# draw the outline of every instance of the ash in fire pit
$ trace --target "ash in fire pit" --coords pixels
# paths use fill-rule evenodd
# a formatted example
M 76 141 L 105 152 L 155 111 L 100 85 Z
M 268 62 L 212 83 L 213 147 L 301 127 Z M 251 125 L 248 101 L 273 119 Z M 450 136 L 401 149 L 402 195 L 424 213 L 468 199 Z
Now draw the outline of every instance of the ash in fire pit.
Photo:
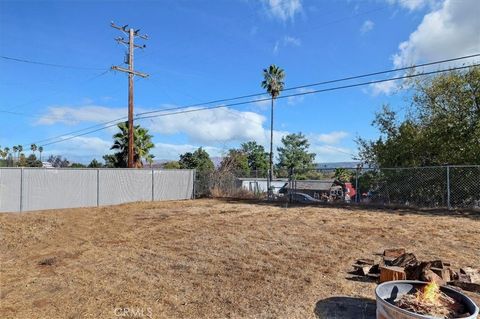
M 401 280 L 399 281 L 392 281 L 381 284 L 376 288 L 377 310 L 377 319 L 390 319 L 437 318 L 452 319 L 459 318 L 476 319 L 479 312 L 479 309 L 470 298 L 460 292 L 444 286 L 440 287 L 435 284 L 428 284 L 424 282 Z
M 444 319 L 457 318 L 464 318 L 469 316 L 470 314 L 462 303 L 441 291 L 439 286 L 435 282 L 431 282 L 424 287 L 413 294 L 406 294 L 396 301 L 395 300 L 395 305 L 401 308 L 418 314 L 432 316 Z

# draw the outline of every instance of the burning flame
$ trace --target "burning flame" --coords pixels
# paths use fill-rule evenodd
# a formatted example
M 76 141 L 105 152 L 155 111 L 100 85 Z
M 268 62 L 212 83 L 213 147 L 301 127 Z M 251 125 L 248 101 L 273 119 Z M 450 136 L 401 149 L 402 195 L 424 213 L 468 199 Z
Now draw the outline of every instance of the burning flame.
M 422 290 L 417 292 L 416 297 L 418 301 L 433 304 L 438 304 L 440 296 L 440 288 L 436 282 L 432 281 L 426 285 Z

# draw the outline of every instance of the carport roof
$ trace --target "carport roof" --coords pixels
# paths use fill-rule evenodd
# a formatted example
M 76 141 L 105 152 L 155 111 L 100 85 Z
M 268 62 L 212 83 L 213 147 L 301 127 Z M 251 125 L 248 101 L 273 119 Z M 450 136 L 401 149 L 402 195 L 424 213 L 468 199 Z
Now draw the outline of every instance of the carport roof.
M 334 183 L 334 179 L 329 179 L 327 180 L 297 180 L 296 183 L 296 189 L 316 190 L 327 191 L 332 187 Z

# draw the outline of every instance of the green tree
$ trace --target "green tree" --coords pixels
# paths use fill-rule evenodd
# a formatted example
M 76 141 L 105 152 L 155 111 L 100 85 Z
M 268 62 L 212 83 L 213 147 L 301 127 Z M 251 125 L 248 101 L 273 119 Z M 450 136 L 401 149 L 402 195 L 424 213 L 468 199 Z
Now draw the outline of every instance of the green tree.
M 17 146 L 13 146 L 13 148 L 12 146 L 14 161 L 16 157 L 18 160 L 18 154 L 17 156 L 18 148 Z
M 382 168 L 397 167 L 437 166 L 446 164 L 457 165 L 480 165 L 480 67 L 472 67 L 465 71 L 458 71 L 446 73 L 414 82 L 414 90 L 410 102 L 411 108 L 408 115 L 402 119 L 386 105 L 375 116 L 373 123 L 380 131 L 380 136 L 377 140 L 358 139 L 359 149 L 359 159 L 373 166 Z M 366 190 L 381 194 L 391 203 L 418 203 L 431 206 L 446 206 L 445 168 L 438 167 L 425 169 L 391 170 L 386 169 L 368 172 L 360 177 L 359 183 L 362 193 Z M 460 196 L 450 199 L 451 206 L 473 206 L 478 197 L 478 191 L 470 186 L 478 184 L 478 171 L 468 167 L 452 167 L 450 171 L 450 184 Z
M 409 116 L 400 121 L 397 115 L 388 105 L 384 105 L 381 111 L 376 114 L 373 125 L 377 127 L 382 135 L 375 141 L 358 138 L 359 152 L 359 159 L 373 166 L 386 167 L 398 167 L 431 166 L 448 164 L 465 165 L 480 165 L 480 67 L 472 67 L 466 72 L 449 72 L 414 83 L 415 90 L 411 100 L 412 109 Z
M 17 163 L 16 161 L 16 166 L 19 167 L 26 167 L 27 165 L 27 160 L 24 154 L 25 153 L 19 153 Z
M 314 168 L 315 153 L 309 153 L 309 147 L 310 145 L 307 138 L 301 133 L 296 134 L 294 133 L 282 137 L 282 142 L 283 146 L 277 148 L 279 161 L 277 165 L 278 169 L 285 172 L 281 175 L 285 175 L 288 170 L 295 169 L 298 179 L 304 179 L 308 171 Z
M 227 155 L 222 160 L 220 164 L 219 171 L 225 172 L 229 172 L 233 173 L 236 177 L 246 177 L 250 175 L 250 171 L 247 154 L 240 149 L 230 149 Z
M 64 168 L 69 166 L 70 164 L 70 162 L 65 158 L 60 157 L 62 156 L 56 155 L 50 155 L 50 156 L 47 160 L 47 162 L 51 163 L 53 167 Z
M 43 163 L 39 160 L 37 158 L 35 154 L 31 154 L 27 159 L 27 165 L 30 167 L 43 167 Z
M 4 160 L 2 164 L 3 166 L 7 166 L 7 167 L 12 165 L 12 157 L 10 153 L 10 148 L 8 147 L 6 147 L 2 150 L 0 150 L 1 156 L 3 159 Z
M 197 164 L 192 152 L 187 152 L 185 153 L 180 155 L 179 160 L 179 164 L 182 169 L 195 169 Z
M 35 155 L 36 154 L 30 154 L 27 158 L 22 152 L 19 157 L 19 159 L 17 163 L 17 166 L 22 167 L 42 167 L 42 162 L 37 159 Z
M 102 164 L 95 159 L 94 159 L 88 164 L 88 168 L 102 168 L 103 166 Z
M 264 146 L 258 144 L 254 141 L 251 141 L 241 144 L 241 150 L 246 154 L 249 168 L 251 172 L 256 171 L 262 175 L 266 173 L 269 167 L 268 158 L 269 154 L 265 152 Z
M 103 167 L 102 163 L 100 163 L 95 157 L 88 165 L 87 167 L 92 168 L 99 168 Z
M 180 169 L 181 167 L 179 162 L 177 161 L 170 161 L 163 164 L 163 169 Z
M 264 79 L 261 83 L 262 88 L 266 89 L 267 93 L 271 96 L 271 118 L 270 129 L 271 127 L 269 162 L 269 166 L 270 170 L 269 179 L 271 181 L 273 177 L 273 125 L 274 101 L 280 94 L 284 87 L 284 82 L 285 74 L 284 70 L 273 64 L 267 69 L 263 69 L 263 75 Z
M 70 166 L 72 168 L 86 168 L 86 165 L 82 164 L 83 163 L 79 163 L 73 162 L 75 163 L 71 163 Z
M 35 144 L 31 144 L 30 148 L 33 153 L 34 155 L 37 150 L 37 145 Z
M 0 157 L 5 160 L 8 155 L 8 153 L 7 148 L 3 149 L 2 150 L 0 146 Z
M 121 164 L 119 161 L 120 157 L 121 156 L 117 156 L 114 154 L 107 154 L 102 157 L 105 162 L 105 167 L 108 168 L 125 167 L 126 165 L 126 163 L 123 159 Z M 120 165 L 125 165 L 123 166 Z
M 210 158 L 209 154 L 201 147 L 192 153 L 190 152 L 180 155 L 179 164 L 182 169 L 195 169 L 201 172 L 213 171 L 216 168 Z
M 148 130 L 137 125 L 134 128 L 134 159 L 135 167 L 143 167 L 142 159 L 144 159 L 148 162 L 153 159 L 154 155 L 150 154 L 150 150 L 155 147 L 151 140 L 153 136 L 148 134 Z M 117 125 L 120 131 L 113 136 L 114 140 L 114 144 L 112 145 L 111 150 L 117 150 L 117 152 L 113 154 L 114 158 L 107 155 L 107 157 L 109 164 L 114 165 L 114 167 L 127 167 L 128 155 L 128 122 L 123 122 Z
M 334 178 L 337 180 L 344 183 L 346 182 L 350 182 L 352 179 L 352 178 L 354 175 L 353 171 L 343 168 L 337 168 L 335 169 Z

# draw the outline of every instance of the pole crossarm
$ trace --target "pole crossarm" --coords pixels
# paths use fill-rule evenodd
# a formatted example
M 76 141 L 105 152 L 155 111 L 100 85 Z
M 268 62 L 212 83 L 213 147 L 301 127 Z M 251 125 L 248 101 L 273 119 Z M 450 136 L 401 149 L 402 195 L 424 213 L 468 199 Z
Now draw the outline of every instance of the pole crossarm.
M 117 37 L 119 38 L 115 38 L 115 41 L 119 42 L 117 43 L 122 43 L 126 45 L 129 45 L 129 41 L 127 41 L 122 37 Z M 142 49 L 146 48 L 146 45 L 145 44 L 141 45 L 134 44 L 134 47 L 137 48 Z
M 135 75 L 145 78 L 149 76 L 149 74 L 144 73 L 137 71 L 132 70 L 132 71 L 126 68 L 125 68 L 118 66 L 112 66 L 111 69 L 117 71 L 119 71 L 132 74 Z

